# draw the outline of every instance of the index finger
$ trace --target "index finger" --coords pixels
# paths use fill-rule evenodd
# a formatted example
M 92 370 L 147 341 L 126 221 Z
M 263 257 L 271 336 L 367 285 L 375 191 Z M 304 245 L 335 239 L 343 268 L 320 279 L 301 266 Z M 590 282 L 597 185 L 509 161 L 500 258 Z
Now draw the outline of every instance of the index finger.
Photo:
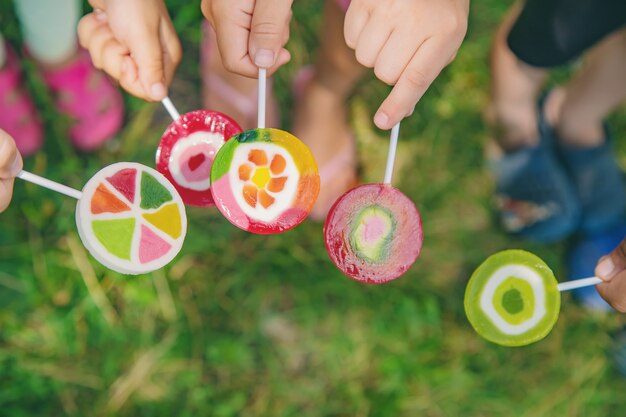
M 451 60 L 453 53 L 446 54 L 438 43 L 431 40 L 425 40 L 417 50 L 400 76 L 396 84 L 387 98 L 383 101 L 374 118 L 375 123 L 379 129 L 388 130 L 405 117 L 411 114 L 416 104 L 442 70 Z

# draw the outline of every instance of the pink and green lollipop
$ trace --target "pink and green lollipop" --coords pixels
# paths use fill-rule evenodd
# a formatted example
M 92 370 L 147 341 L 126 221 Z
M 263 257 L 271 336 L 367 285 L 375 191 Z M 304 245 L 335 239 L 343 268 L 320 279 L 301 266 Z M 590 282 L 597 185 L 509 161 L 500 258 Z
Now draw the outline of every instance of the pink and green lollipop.
M 349 277 L 362 282 L 378 284 L 392 280 L 404 274 L 417 258 L 420 252 L 423 240 L 423 231 L 420 215 L 414 203 L 399 190 L 391 186 L 391 181 L 399 131 L 399 124 L 392 129 L 385 176 L 383 184 L 365 184 L 350 190 L 340 197 L 330 210 L 325 223 L 324 231 L 326 248 L 331 259 L 340 270 Z

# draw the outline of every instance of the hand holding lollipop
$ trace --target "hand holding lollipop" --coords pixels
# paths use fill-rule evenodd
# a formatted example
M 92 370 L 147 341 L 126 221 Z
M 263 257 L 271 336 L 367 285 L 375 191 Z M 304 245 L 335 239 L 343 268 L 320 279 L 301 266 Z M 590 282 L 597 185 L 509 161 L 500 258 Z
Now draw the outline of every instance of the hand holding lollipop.
M 558 318 L 560 310 L 560 292 L 602 283 L 601 279 L 593 277 L 566 282 L 558 284 L 551 269 L 538 257 L 528 252 L 520 250 L 507 250 L 495 254 L 486 259 L 474 272 L 467 285 L 465 296 L 465 311 L 469 321 L 478 334 L 490 341 L 505 346 L 523 346 L 543 339 L 552 329 Z
M 366 184 L 350 190 L 338 199 L 331 209 L 326 220 L 324 229 L 326 248 L 331 259 L 342 272 L 352 278 L 362 282 L 380 284 L 394 279 L 404 274 L 417 258 L 420 252 L 423 240 L 423 232 L 420 215 L 412 201 L 397 189 L 391 186 L 400 123 L 392 129 L 384 180 L 384 184 Z
M 157 171 L 137 163 L 120 162 L 107 166 L 94 175 L 83 188 L 82 192 L 22 170 L 17 177 L 77 199 L 76 216 L 77 227 L 83 244 L 96 259 L 108 268 L 124 274 L 138 274 L 150 272 L 163 267 L 175 257 L 182 247 L 186 233 L 187 224 L 184 206 L 180 197 L 172 185 Z

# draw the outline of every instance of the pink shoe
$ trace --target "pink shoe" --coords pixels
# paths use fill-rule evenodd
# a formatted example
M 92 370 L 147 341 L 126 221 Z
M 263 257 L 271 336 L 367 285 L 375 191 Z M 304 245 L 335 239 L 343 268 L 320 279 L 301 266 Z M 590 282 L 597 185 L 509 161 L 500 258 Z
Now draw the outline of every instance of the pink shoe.
M 0 69 L 0 127 L 6 131 L 13 137 L 22 156 L 27 156 L 33 154 L 41 147 L 43 139 L 43 131 L 41 122 L 32 100 L 24 87 L 18 58 L 14 51 L 6 44 L 1 46 L 6 48 L 7 59 L 4 68 Z
M 68 115 L 74 119 L 74 123 L 70 131 L 70 137 L 76 148 L 85 151 L 95 150 L 112 137 L 120 130 L 122 124 L 124 111 L 122 95 L 105 74 L 94 68 L 86 51 L 80 49 L 76 59 L 60 68 L 42 70 L 44 81 L 55 95 L 58 108 L 61 112 Z

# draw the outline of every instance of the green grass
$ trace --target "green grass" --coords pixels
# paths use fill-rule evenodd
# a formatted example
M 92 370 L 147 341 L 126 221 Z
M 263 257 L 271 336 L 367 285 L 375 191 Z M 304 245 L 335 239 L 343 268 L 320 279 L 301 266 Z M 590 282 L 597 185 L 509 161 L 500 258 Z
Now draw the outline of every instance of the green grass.
M 483 341 L 471 329 L 463 313 L 463 288 L 472 270 L 488 255 L 503 248 L 525 248 L 544 258 L 563 279 L 565 245 L 545 246 L 509 239 L 494 226 L 491 200 L 493 185 L 484 168 L 482 147 L 488 135 L 480 117 L 488 95 L 487 57 L 491 35 L 508 3 L 486 0 L 473 4 L 469 35 L 456 60 L 440 77 L 403 126 L 397 185 L 417 203 L 423 217 L 425 236 L 423 253 L 405 277 L 383 286 L 364 286 L 343 276 L 330 262 L 324 248 L 321 224 L 306 223 L 281 236 L 246 235 L 210 210 L 189 209 L 190 227 L 182 254 L 164 270 L 140 277 L 125 277 L 105 269 L 87 255 L 75 229 L 73 200 L 18 181 L 12 207 L 0 216 L 0 416 L 34 416 L 315 416 L 618 416 L 624 413 L 626 381 L 617 374 L 610 359 L 611 333 L 621 327 L 622 316 L 594 317 L 579 307 L 566 294 L 559 324 L 545 340 L 523 349 L 502 348 Z M 153 164 L 154 150 L 168 120 L 162 108 L 128 98 L 127 124 L 115 145 L 92 155 L 79 155 L 67 144 L 67 121 L 58 117 L 32 65 L 27 66 L 30 82 L 47 128 L 45 151 L 25 163 L 28 169 L 78 188 L 103 165 L 122 160 Z M 370 118 L 388 89 L 371 78 L 358 88 L 350 105 L 367 181 L 381 178 L 387 133 L 375 131 Z M 198 47 L 200 14 L 197 5 L 171 2 L 171 11 L 184 44 L 185 56 L 173 90 L 174 100 L 183 111 L 199 107 Z M 319 2 L 297 1 L 291 43 L 294 61 L 276 75 L 277 93 L 283 105 L 283 119 L 289 122 L 289 82 L 298 66 L 312 59 L 319 20 Z M 7 1 L 0 8 L 3 32 L 14 43 L 20 38 Z M 623 111 L 612 119 L 621 140 L 626 132 L 626 115 Z M 626 150 L 622 139 L 619 160 L 626 163 Z

